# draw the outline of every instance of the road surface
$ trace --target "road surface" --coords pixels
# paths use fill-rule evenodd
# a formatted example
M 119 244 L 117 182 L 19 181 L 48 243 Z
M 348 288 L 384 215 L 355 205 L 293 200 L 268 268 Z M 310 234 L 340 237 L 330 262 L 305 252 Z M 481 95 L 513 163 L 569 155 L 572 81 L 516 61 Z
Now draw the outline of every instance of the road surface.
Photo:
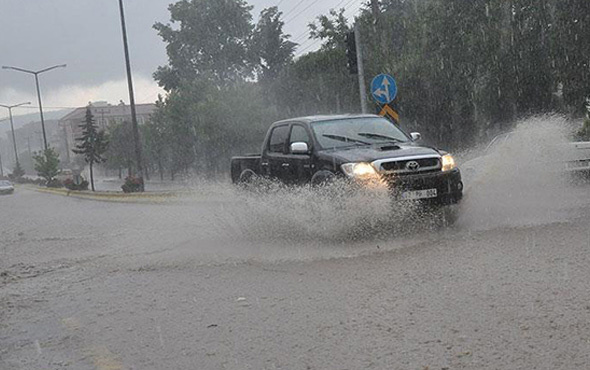
M 302 194 L 265 201 L 245 199 L 228 190 L 215 189 L 168 204 L 115 204 L 43 194 L 21 188 L 12 196 L 0 197 L 0 369 L 363 369 L 584 369 L 590 364 L 590 199 L 587 188 L 578 188 L 549 204 L 533 201 L 524 205 L 513 201 L 481 203 L 485 197 L 466 199 L 457 226 L 442 229 L 405 220 L 388 229 L 381 219 L 372 219 L 361 211 L 367 201 L 331 208 L 324 204 L 311 206 Z

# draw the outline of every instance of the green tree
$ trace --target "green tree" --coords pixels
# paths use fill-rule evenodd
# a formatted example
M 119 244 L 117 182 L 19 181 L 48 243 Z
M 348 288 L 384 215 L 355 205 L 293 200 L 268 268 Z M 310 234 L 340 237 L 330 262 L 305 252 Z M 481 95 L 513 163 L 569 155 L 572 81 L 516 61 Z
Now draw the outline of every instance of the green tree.
M 344 14 L 346 9 L 343 8 L 338 11 L 334 10 L 335 9 L 330 10 L 329 15 L 322 15 L 317 18 L 317 23 L 313 22 L 308 25 L 310 32 L 310 39 L 317 39 L 326 40 L 322 46 L 323 49 L 329 49 L 338 48 L 344 50 L 346 49 L 346 35 L 353 29 L 348 25 L 348 21 Z
M 53 148 L 49 148 L 41 153 L 34 154 L 33 158 L 35 162 L 35 166 L 34 167 L 40 177 L 44 178 L 46 182 L 46 186 L 51 187 L 59 186 L 57 185 L 56 177 L 59 173 L 59 156 Z
M 114 122 L 109 123 L 108 129 L 109 144 L 105 155 L 107 168 L 117 170 L 121 179 L 122 175 L 122 169 L 127 168 L 127 176 L 133 175 L 134 169 L 134 162 L 133 157 L 134 153 L 133 140 L 133 135 L 132 126 L 130 122 L 125 121 L 120 123 Z
M 20 163 L 21 162 L 17 162 L 15 166 L 11 175 L 12 178 L 16 180 L 18 180 L 22 178 L 25 174 L 25 172 L 21 166 Z
M 154 27 L 167 46 L 169 61 L 169 66 L 159 67 L 154 76 L 158 83 L 168 91 L 178 87 L 185 81 L 189 82 L 199 79 L 206 79 L 218 86 L 224 86 L 251 76 L 252 70 L 251 54 L 247 48 L 253 32 L 251 8 L 244 0 L 182 0 L 169 6 L 171 17 L 171 24 L 156 23 Z
M 563 97 L 566 103 L 578 115 L 585 113 L 584 108 L 585 99 L 590 98 L 590 44 L 589 40 L 590 30 L 590 2 L 586 0 L 578 0 L 560 1 L 556 0 L 554 10 L 555 20 L 552 26 L 553 48 L 552 60 L 556 63 L 555 73 L 558 80 L 563 86 Z
M 166 112 L 166 103 L 160 95 L 156 104 L 156 110 L 144 127 L 143 136 L 145 143 L 145 148 L 144 152 L 147 160 L 150 164 L 154 164 L 161 180 L 164 180 L 164 173 L 165 169 L 169 164 L 169 156 L 170 148 L 169 144 L 171 135 L 170 132 L 171 125 L 169 124 Z
M 260 13 L 260 17 L 253 34 L 251 52 L 256 56 L 258 68 L 260 71 L 259 76 L 261 81 L 274 80 L 284 68 L 293 61 L 294 53 L 297 44 L 289 40 L 290 36 L 283 32 L 284 23 L 281 19 L 282 14 L 276 6 L 265 9 Z
M 72 150 L 75 154 L 83 155 L 85 160 L 89 165 L 91 189 L 95 191 L 93 167 L 95 163 L 102 163 L 107 159 L 103 156 L 107 150 L 108 142 L 104 131 L 98 131 L 98 127 L 96 124 L 89 106 L 86 111 L 85 119 L 79 127 L 82 129 L 82 136 L 75 139 L 81 143 L 76 145 L 76 148 Z

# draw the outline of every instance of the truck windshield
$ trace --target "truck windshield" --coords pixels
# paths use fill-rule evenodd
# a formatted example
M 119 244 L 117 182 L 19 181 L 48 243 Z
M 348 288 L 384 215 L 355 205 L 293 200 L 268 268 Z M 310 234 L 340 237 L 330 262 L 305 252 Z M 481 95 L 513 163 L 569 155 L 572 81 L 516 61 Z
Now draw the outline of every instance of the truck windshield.
M 383 118 L 378 118 L 367 117 L 363 118 L 356 118 L 332 120 L 312 123 L 312 128 L 320 145 L 324 149 L 389 142 L 408 142 L 409 138 L 406 134 L 389 121 Z M 341 140 L 345 138 L 348 140 Z

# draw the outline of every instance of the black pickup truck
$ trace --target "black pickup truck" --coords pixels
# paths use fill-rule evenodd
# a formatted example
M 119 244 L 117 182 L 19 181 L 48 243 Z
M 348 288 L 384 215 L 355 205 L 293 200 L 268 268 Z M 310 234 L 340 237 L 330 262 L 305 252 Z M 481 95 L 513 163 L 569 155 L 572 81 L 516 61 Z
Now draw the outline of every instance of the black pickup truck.
M 416 200 L 438 204 L 455 204 L 461 200 L 463 188 L 460 172 L 450 154 L 434 148 L 418 144 L 421 135 L 417 133 L 407 134 L 397 126 L 386 119 L 375 115 L 340 115 L 336 116 L 317 116 L 289 119 L 271 124 L 262 148 L 262 154 L 234 157 L 231 161 L 231 176 L 234 183 L 248 183 L 258 177 L 275 179 L 289 185 L 322 184 L 336 177 L 347 178 L 356 183 L 362 184 L 377 181 L 390 189 L 393 198 L 401 200 Z

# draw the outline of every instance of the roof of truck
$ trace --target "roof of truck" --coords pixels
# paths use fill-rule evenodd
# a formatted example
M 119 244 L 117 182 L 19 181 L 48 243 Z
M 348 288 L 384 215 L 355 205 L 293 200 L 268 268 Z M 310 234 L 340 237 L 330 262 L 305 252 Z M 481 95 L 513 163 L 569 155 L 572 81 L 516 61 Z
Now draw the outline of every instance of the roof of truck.
M 280 121 L 274 123 L 274 125 L 283 123 L 296 122 L 302 122 L 309 123 L 322 121 L 335 120 L 354 118 L 370 118 L 381 117 L 376 115 L 370 114 L 341 114 L 339 115 L 320 115 L 292 118 Z

